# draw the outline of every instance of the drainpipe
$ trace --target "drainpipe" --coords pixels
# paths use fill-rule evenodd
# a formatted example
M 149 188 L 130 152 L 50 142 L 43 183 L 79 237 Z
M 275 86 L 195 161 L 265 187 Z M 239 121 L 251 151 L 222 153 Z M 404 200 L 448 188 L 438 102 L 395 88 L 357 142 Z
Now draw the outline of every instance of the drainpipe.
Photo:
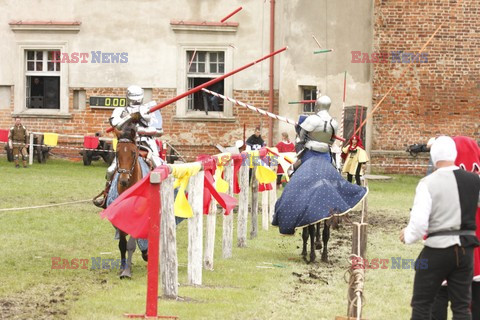
M 274 95 L 274 56 L 269 61 L 269 106 L 268 110 L 273 113 Z M 274 36 L 275 14 L 275 0 L 270 0 L 270 53 L 274 52 L 275 48 L 274 47 Z M 269 117 L 268 128 L 268 146 L 273 146 L 273 119 Z

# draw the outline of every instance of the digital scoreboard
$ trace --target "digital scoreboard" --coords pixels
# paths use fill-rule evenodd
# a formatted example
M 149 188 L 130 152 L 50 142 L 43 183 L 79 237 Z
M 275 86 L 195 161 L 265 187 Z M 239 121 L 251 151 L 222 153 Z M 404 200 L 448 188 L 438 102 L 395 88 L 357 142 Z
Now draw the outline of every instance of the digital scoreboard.
M 91 96 L 90 99 L 90 107 L 99 108 L 108 108 L 110 109 L 118 107 L 125 107 L 126 105 L 126 98 L 122 97 L 99 97 Z

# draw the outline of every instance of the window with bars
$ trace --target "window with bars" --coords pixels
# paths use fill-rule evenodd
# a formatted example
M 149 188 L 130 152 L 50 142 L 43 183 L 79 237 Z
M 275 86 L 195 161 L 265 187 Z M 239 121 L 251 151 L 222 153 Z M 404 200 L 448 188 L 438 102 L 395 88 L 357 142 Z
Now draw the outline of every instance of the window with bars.
M 27 109 L 60 109 L 60 71 L 61 65 L 59 61 L 60 55 L 60 51 L 54 50 L 26 50 L 25 55 L 26 61 L 25 70 L 26 92 L 26 105 Z
M 343 128 L 343 136 L 347 141 L 352 136 L 357 129 L 366 118 L 367 116 L 367 112 L 368 108 L 363 106 L 347 106 L 344 111 Z M 357 133 L 363 141 L 364 147 L 366 144 L 365 138 L 366 136 L 366 126 L 364 125 L 361 130 Z
M 317 88 L 315 87 L 303 86 L 302 89 L 302 95 L 303 99 L 301 100 L 316 100 L 317 92 Z M 304 103 L 303 106 L 303 113 L 314 113 L 315 111 L 314 107 L 314 103 Z
M 197 86 L 207 82 L 225 73 L 225 51 L 197 51 L 193 50 L 187 52 L 187 91 Z M 224 112 L 224 100 L 201 91 L 198 92 L 187 97 L 187 111 L 193 111 L 198 110 L 208 113 L 209 111 Z M 206 87 L 210 90 L 224 95 L 224 79 L 208 87 Z

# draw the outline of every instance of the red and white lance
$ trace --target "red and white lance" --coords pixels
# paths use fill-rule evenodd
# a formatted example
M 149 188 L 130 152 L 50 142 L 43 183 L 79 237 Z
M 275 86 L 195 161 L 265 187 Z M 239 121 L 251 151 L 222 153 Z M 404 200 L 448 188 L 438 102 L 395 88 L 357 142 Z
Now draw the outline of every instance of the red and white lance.
M 220 94 L 209 90 L 204 88 L 201 89 L 201 90 L 208 93 L 233 103 L 247 108 L 251 110 L 274 119 L 285 122 L 292 125 L 296 125 L 299 124 L 295 121 L 285 117 L 278 115 L 272 113 L 255 107 L 237 100 Z M 342 138 L 335 135 L 334 138 L 342 141 L 346 140 Z

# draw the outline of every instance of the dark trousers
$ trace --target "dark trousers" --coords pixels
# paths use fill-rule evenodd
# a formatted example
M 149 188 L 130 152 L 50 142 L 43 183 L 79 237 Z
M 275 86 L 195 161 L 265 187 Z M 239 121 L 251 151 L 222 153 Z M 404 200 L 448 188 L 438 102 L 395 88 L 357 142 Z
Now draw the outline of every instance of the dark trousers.
M 449 297 L 448 296 L 448 290 L 446 286 L 442 286 L 438 292 L 432 309 L 432 313 L 431 320 L 447 320 L 447 314 Z M 472 282 L 472 297 L 471 306 L 472 320 L 480 320 L 480 282 Z
M 443 281 L 446 279 L 448 283 L 448 297 L 450 298 L 453 315 L 453 320 L 471 320 L 470 306 L 471 298 L 471 284 L 473 276 L 473 247 L 466 248 L 455 245 L 444 249 L 440 249 L 425 247 L 421 252 L 418 258 L 428 262 L 428 268 L 417 268 L 414 281 L 414 286 L 413 295 L 411 303 L 412 309 L 412 320 L 429 320 L 431 315 L 432 306 Z
M 355 177 L 356 183 L 357 185 L 361 185 L 360 174 L 362 163 L 359 163 L 356 170 Z M 347 180 L 350 182 L 352 182 L 354 176 L 349 173 L 347 173 Z

